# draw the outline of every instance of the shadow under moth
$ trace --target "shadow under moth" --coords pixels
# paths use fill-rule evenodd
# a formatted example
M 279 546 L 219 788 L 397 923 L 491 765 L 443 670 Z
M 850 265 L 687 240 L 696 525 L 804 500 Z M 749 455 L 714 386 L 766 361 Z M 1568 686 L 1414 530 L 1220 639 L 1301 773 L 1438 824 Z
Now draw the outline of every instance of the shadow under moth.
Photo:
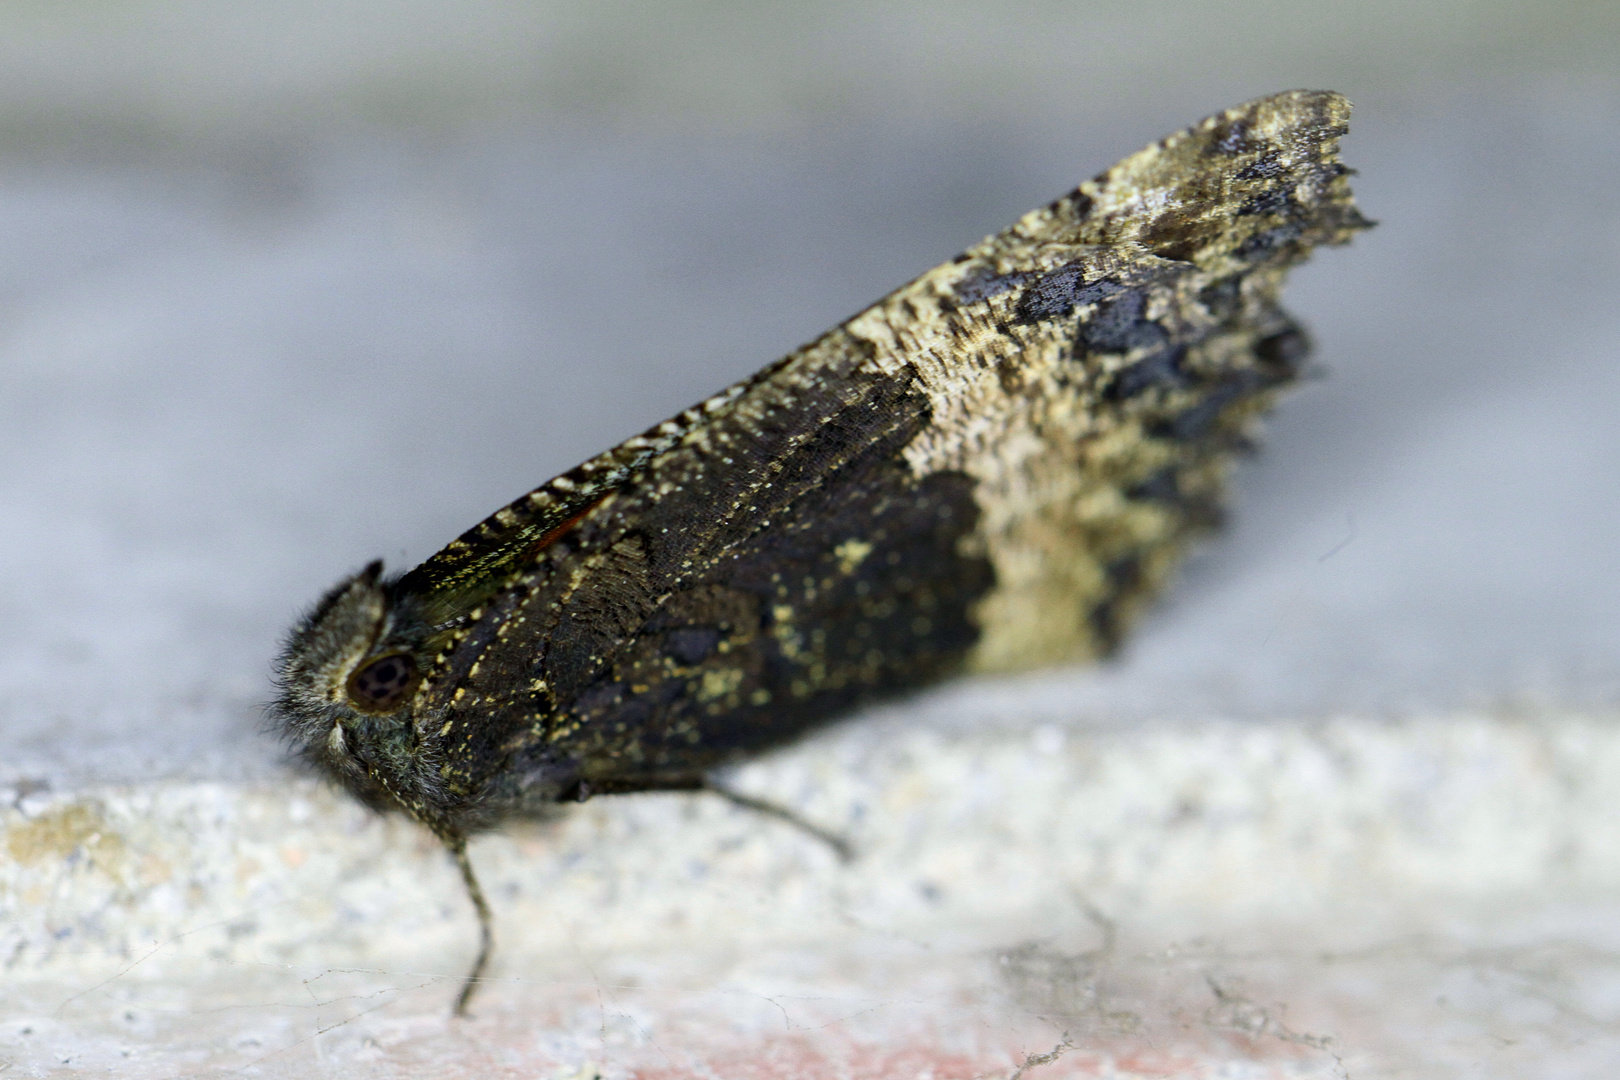
M 388 577 L 377 561 L 332 589 L 290 633 L 278 662 L 274 723 L 299 752 L 371 806 L 404 812 L 436 834 L 455 856 L 480 919 L 482 948 L 455 1007 L 464 1012 L 491 951 L 491 915 L 466 856 L 469 835 L 562 802 L 610 793 L 711 789 L 714 769 L 787 741 L 866 702 L 962 673 L 1003 671 L 1106 655 L 1171 573 L 1191 538 L 1218 525 L 1231 463 L 1309 350 L 1305 334 L 1278 306 L 1284 273 L 1318 245 L 1340 245 L 1365 226 L 1336 153 L 1351 107 L 1335 93 L 1291 91 L 1240 105 L 1151 146 L 925 274 L 771 366 L 511 502 L 408 573 Z

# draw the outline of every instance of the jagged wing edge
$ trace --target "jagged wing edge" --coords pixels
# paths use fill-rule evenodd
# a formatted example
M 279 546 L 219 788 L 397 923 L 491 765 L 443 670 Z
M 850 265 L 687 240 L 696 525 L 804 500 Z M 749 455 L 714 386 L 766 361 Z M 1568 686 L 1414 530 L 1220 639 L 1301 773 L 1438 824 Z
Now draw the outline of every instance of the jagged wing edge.
M 428 607 L 440 615 L 475 602 L 512 572 L 536 562 L 561 535 L 608 503 L 614 493 L 693 433 L 792 366 L 826 364 L 846 352 L 830 347 L 848 341 L 845 327 L 903 294 L 962 295 L 961 284 L 972 275 L 1037 273 L 1050 265 L 1052 247 L 1115 246 L 1211 268 L 1217 260 L 1237 261 L 1236 252 L 1268 228 L 1268 214 L 1253 213 L 1250 227 L 1234 229 L 1226 212 L 1249 182 L 1258 196 L 1274 184 L 1261 153 L 1236 170 L 1251 135 L 1263 135 L 1266 144 L 1295 146 L 1303 156 L 1296 169 L 1314 163 L 1320 180 L 1299 193 L 1314 203 L 1314 229 L 1295 238 L 1302 258 L 1313 246 L 1342 244 L 1368 223 L 1355 209 L 1346 169 L 1336 163 L 1337 141 L 1348 129 L 1349 101 L 1334 92 L 1296 90 L 1260 98 L 1209 117 L 1130 156 L 1065 195 L 990 236 L 764 369 L 539 486 L 465 532 L 400 580 L 394 588 L 431 597 Z M 1198 161 L 1224 158 L 1223 168 L 1199 168 Z M 1189 247 L 1187 236 L 1205 240 Z

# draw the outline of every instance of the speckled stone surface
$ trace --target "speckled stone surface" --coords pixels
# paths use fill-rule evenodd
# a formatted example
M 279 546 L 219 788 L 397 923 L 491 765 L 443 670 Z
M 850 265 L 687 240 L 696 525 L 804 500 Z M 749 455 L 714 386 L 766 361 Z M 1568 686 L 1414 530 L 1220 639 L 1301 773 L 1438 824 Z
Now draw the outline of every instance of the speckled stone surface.
M 1579 1077 L 1618 1052 L 1620 828 L 1607 799 L 1620 764 L 1620 716 L 1477 714 L 1403 723 L 1345 719 L 1290 730 L 1229 723 L 1117 733 L 954 736 L 893 719 L 842 731 L 742 771 L 739 786 L 776 795 L 853 839 L 860 857 L 844 866 L 815 840 L 705 796 L 653 795 L 598 801 L 548 823 L 478 840 L 472 849 L 495 907 L 501 951 L 469 1021 L 448 1013 L 475 936 L 471 914 L 444 851 L 418 827 L 372 815 L 310 781 L 90 790 L 72 798 L 30 795 L 4 817 L 6 1012 L 0 1052 L 26 1075 L 110 1068 L 119 1075 L 343 1075 L 546 1076 L 598 1069 L 606 1076 L 918 1076 L 1010 1075 L 1027 1057 L 1062 1050 L 1043 1076 L 1316 1076 L 1536 1076 L 1546 1060 Z

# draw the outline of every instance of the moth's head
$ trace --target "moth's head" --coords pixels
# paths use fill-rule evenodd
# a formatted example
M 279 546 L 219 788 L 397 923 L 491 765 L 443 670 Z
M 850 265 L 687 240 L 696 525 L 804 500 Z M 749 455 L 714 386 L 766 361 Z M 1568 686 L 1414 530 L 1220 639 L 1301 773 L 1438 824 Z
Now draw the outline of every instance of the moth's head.
M 408 722 L 405 714 L 420 680 L 420 668 L 390 596 L 389 584 L 382 576 L 382 562 L 376 561 L 330 590 L 292 630 L 274 668 L 279 694 L 269 710 L 274 723 L 302 754 L 341 769 L 349 763 L 346 742 L 355 728 L 387 725 L 392 717 L 402 726 Z

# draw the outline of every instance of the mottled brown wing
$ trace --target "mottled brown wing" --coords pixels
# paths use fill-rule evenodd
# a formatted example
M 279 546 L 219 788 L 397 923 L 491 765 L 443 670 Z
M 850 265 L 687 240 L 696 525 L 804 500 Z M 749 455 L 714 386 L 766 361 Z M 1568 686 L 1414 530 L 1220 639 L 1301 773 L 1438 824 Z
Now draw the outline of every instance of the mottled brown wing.
M 779 741 L 862 700 L 964 670 L 1002 670 L 1105 653 L 1172 569 L 1189 537 L 1218 521 L 1229 459 L 1305 355 L 1305 337 L 1276 305 L 1284 271 L 1319 244 L 1341 244 L 1363 226 L 1335 152 L 1350 108 L 1337 94 L 1294 91 L 1240 106 L 1149 148 L 915 281 L 767 370 L 538 489 L 448 546 L 397 585 L 446 629 L 420 703 L 442 715 L 442 773 L 452 789 L 502 800 L 638 787 L 693 776 L 737 753 Z

